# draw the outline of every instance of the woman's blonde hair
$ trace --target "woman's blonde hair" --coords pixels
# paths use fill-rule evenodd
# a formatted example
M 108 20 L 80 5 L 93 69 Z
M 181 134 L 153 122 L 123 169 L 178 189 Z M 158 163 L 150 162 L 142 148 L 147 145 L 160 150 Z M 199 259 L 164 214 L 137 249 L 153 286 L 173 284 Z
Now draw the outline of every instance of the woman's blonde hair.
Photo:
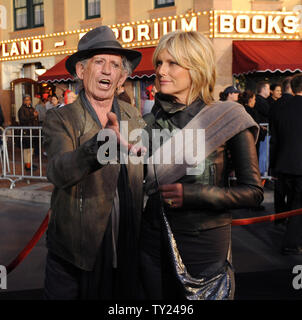
M 214 101 L 213 92 L 216 80 L 216 71 L 214 50 L 210 40 L 200 33 L 196 31 L 191 31 L 187 32 L 181 31 L 176 31 L 164 35 L 160 40 L 158 45 L 153 54 L 153 64 L 156 69 L 158 56 L 163 49 L 167 49 L 169 53 L 176 61 L 180 66 L 188 70 L 190 74 L 192 82 L 192 86 L 189 93 L 187 104 L 190 104 L 199 97 L 207 104 L 209 104 Z

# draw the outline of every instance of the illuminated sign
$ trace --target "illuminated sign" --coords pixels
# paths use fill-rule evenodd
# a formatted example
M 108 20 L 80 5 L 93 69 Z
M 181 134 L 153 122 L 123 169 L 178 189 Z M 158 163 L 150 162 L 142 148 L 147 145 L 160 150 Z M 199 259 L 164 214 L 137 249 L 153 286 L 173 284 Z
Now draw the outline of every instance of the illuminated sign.
M 225 11 L 214 11 L 214 14 L 212 18 L 212 36 L 215 38 L 244 38 L 267 39 L 269 38 L 274 39 L 299 39 L 298 31 L 299 19 L 298 14 L 290 12 L 274 12 L 252 11 L 247 12 Z
M 123 47 L 131 48 L 156 46 L 161 37 L 169 32 L 176 30 L 191 31 L 199 31 L 211 38 L 269 39 L 301 39 L 298 32 L 299 18 L 299 12 L 281 12 L 277 11 L 273 12 L 263 11 L 215 11 L 194 12 L 183 15 L 165 17 L 125 23 L 113 25 L 109 25 L 115 34 L 116 38 L 122 43 Z M 0 62 L 5 61 L 72 54 L 77 51 L 77 47 L 79 39 L 92 28 L 74 30 L 10 40 L 5 40 L 0 42 Z
M 29 40 L 17 42 L 12 42 L 9 48 L 7 43 L 3 43 L 1 46 L 2 52 L 1 50 L 2 56 L 3 57 L 11 57 L 16 56 L 33 54 L 37 54 L 42 52 L 42 40 L 40 39 L 32 39 L 34 40 Z
M 205 11 L 204 12 L 192 13 L 183 15 L 166 17 L 119 24 L 109 26 L 113 31 L 117 39 L 122 43 L 123 47 L 146 47 L 156 45 L 161 37 L 169 32 L 177 30 L 190 31 L 202 30 L 206 33 L 209 32 L 209 12 Z M 4 41 L 0 42 L 0 61 L 4 61 L 44 57 L 56 55 L 71 54 L 77 51 L 77 45 L 80 38 L 91 29 L 76 30 L 49 34 L 44 35 Z
M 140 45 L 138 44 L 147 45 L 156 44 L 160 37 L 168 33 L 176 30 L 191 31 L 198 31 L 198 14 L 193 15 L 169 17 L 167 19 L 166 17 L 162 18 L 123 24 L 113 25 L 111 27 L 115 34 L 117 39 L 123 43 L 127 47 L 134 47 Z

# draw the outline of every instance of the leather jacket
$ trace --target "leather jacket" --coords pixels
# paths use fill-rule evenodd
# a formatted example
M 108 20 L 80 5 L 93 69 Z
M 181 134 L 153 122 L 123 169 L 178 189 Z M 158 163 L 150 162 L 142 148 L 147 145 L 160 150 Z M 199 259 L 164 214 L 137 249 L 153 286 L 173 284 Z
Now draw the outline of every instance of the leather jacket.
M 189 233 L 199 232 L 201 230 L 213 228 L 226 225 L 231 223 L 232 216 L 228 209 L 232 209 L 246 207 L 257 207 L 263 200 L 263 189 L 261 183 L 254 137 L 250 130 L 246 129 L 233 137 L 206 158 L 204 172 L 198 176 L 185 176 L 174 183 L 182 183 L 183 187 L 183 207 L 174 209 L 165 205 L 165 211 L 171 227 L 174 232 Z M 155 228 L 159 228 L 159 221 L 154 213 L 158 211 L 159 204 L 159 196 L 156 194 L 149 198 L 143 217 Z M 160 125 L 163 128 L 175 125 L 169 118 L 165 117 L 165 113 L 161 112 L 160 119 L 156 123 L 157 129 Z M 235 170 L 237 180 L 234 186 L 230 186 L 228 177 L 231 170 Z M 178 121 L 183 116 L 178 115 Z M 199 110 L 203 107 L 200 103 Z M 185 109 L 180 110 L 183 114 Z M 184 117 L 188 117 L 184 113 Z
M 102 166 L 98 163 L 97 158 L 98 145 L 96 139 L 96 135 L 101 129 L 83 105 L 79 97 L 75 102 L 58 109 L 52 109 L 48 111 L 43 127 L 44 139 L 44 146 L 48 156 L 47 178 L 55 185 L 51 200 L 51 207 L 52 211 L 47 234 L 47 245 L 50 251 L 79 268 L 88 271 L 93 269 L 98 251 L 101 245 L 111 212 L 119 176 L 120 164 L 109 164 Z M 143 204 L 143 164 L 135 165 L 130 161 L 127 165 L 130 188 L 133 196 L 137 233 L 139 232 L 140 220 Z M 118 100 L 122 120 L 128 122 L 130 132 L 138 127 L 144 127 L 145 123 L 140 117 L 137 110 L 129 104 Z

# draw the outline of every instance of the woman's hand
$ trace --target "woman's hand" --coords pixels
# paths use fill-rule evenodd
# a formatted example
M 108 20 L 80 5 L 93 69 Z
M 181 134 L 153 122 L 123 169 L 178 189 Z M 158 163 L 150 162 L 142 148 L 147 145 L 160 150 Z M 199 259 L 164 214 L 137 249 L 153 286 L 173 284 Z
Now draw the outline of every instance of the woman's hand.
M 168 184 L 159 186 L 159 189 L 163 198 L 163 199 L 170 207 L 175 208 L 179 208 L 183 206 L 183 185 L 179 183 L 175 183 L 177 184 Z

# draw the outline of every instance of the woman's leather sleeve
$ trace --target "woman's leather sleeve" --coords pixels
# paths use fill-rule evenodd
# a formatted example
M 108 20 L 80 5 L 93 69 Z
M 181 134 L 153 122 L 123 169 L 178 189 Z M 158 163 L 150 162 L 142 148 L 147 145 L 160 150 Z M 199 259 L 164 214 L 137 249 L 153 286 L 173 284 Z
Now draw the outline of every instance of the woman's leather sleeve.
M 231 154 L 232 163 L 234 167 L 237 180 L 236 186 L 226 187 L 221 187 L 209 185 L 195 184 L 183 184 L 184 196 L 184 206 L 199 208 L 206 208 L 214 210 L 233 209 L 243 207 L 257 207 L 263 200 L 263 190 L 259 170 L 254 138 L 250 130 L 246 129 L 230 139 L 227 143 Z

